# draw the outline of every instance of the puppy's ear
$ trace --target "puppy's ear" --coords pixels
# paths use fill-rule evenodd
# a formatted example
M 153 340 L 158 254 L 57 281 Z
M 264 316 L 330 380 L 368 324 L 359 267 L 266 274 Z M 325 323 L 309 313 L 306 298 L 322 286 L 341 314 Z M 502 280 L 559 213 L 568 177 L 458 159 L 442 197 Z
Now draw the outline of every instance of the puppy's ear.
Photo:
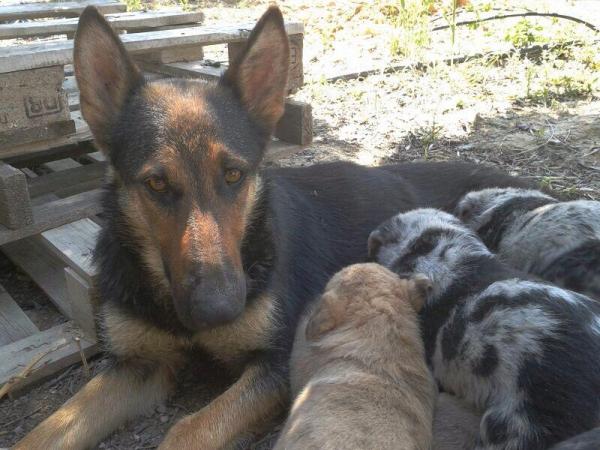
M 409 279 L 409 300 L 416 312 L 420 311 L 433 290 L 433 285 L 430 279 L 426 276 L 422 274 L 416 274 Z
M 318 301 L 319 303 L 311 314 L 306 327 L 305 336 L 308 341 L 315 341 L 319 339 L 325 334 L 335 328 L 341 319 L 338 303 L 332 293 L 324 293 Z
M 109 148 L 111 131 L 128 95 L 135 87 L 143 82 L 143 77 L 128 55 L 121 41 L 104 18 L 94 6 L 87 6 L 81 15 L 74 41 L 74 66 L 77 83 L 80 91 L 80 102 L 82 114 L 89 126 L 99 148 L 108 154 Z
M 466 222 L 471 218 L 472 214 L 472 206 L 470 202 L 465 199 L 459 203 L 456 209 L 455 214 L 461 221 Z
M 376 261 L 377 256 L 382 245 L 383 241 L 381 232 L 378 230 L 374 230 L 369 236 L 367 245 L 368 253 L 368 261 Z
M 275 6 L 271 6 L 261 18 L 251 33 L 245 48 L 223 76 L 222 83 L 232 88 L 236 93 L 244 106 L 257 123 L 267 132 L 271 133 L 283 113 L 284 107 L 284 100 L 288 76 L 290 52 L 288 38 L 285 30 L 283 17 L 279 9 Z

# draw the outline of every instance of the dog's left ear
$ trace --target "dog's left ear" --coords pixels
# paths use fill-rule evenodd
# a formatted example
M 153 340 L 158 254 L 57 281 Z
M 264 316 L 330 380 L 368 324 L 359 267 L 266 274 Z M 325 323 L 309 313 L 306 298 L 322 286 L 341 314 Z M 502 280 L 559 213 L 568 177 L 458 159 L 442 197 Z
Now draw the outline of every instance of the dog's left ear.
M 338 303 L 333 295 L 333 294 L 325 292 L 317 302 L 320 302 L 312 312 L 306 326 L 305 336 L 308 341 L 317 341 L 327 333 L 336 327 L 340 319 L 340 315 L 342 311 L 338 311 L 339 309 Z
M 272 133 L 284 110 L 284 101 L 288 76 L 290 52 L 288 38 L 285 30 L 283 17 L 280 10 L 275 6 L 271 6 L 261 18 L 251 33 L 245 49 L 240 54 L 223 76 L 222 83 L 232 88 L 240 98 L 241 102 L 258 124 L 262 126 L 268 133 Z

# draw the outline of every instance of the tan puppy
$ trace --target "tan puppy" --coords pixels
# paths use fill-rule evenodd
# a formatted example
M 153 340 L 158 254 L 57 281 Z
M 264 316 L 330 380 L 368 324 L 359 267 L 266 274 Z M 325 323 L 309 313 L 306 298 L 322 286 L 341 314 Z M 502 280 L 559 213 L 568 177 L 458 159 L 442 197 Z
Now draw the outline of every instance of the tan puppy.
M 358 264 L 343 269 L 331 279 L 318 303 L 305 317 L 298 328 L 291 360 L 291 375 L 292 393 L 296 398 L 285 426 L 275 447 L 279 450 L 342 449 L 362 449 L 427 450 L 431 448 L 432 420 L 436 389 L 425 362 L 416 311 L 420 309 L 431 283 L 425 278 L 402 279 L 378 264 Z

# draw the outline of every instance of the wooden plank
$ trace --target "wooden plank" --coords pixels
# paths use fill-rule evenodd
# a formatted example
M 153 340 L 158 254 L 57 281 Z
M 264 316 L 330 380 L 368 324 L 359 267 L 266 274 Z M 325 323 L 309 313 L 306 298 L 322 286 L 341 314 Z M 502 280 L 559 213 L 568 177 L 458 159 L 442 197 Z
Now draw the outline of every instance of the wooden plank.
M 42 205 L 33 207 L 33 223 L 15 230 L 0 225 L 0 245 L 22 238 L 40 233 L 49 229 L 55 228 L 67 223 L 97 214 L 101 211 L 100 200 L 102 196 L 102 190 L 96 189 L 46 203 Z
M 92 261 L 92 256 L 100 230 L 99 225 L 87 218 L 86 218 L 43 232 L 41 235 L 42 242 L 46 245 L 49 250 L 82 277 L 90 284 L 96 273 L 96 269 Z
M 183 61 L 189 61 L 200 60 L 204 58 L 203 47 L 200 45 L 194 45 L 190 46 L 186 46 L 166 49 L 140 55 L 135 59 L 141 59 L 149 61 L 167 63 Z
M 28 178 L 37 178 L 38 176 L 34 171 L 26 167 L 20 169 L 26 176 Z
M 0 7 L 0 21 L 14 21 L 24 19 L 30 19 L 54 17 L 78 17 L 86 6 L 91 5 L 95 5 L 98 10 L 104 14 L 122 12 L 126 11 L 126 4 L 113 0 L 78 0 L 80 1 L 65 2 L 31 3 L 27 4 L 9 5 Z
M 4 245 L 1 248 L 8 258 L 21 268 L 46 294 L 63 315 L 70 317 L 71 315 L 70 305 L 67 298 L 66 288 L 64 278 L 64 263 L 48 251 L 46 247 L 37 236 Z
M 101 162 L 92 164 L 82 165 L 64 170 L 43 175 L 29 181 L 29 192 L 32 197 L 38 196 L 47 193 L 55 192 L 66 187 L 88 181 L 95 180 L 100 184 L 104 177 L 106 170 L 106 163 Z
M 82 330 L 88 338 L 96 340 L 96 326 L 93 301 L 92 300 L 92 289 L 89 283 L 71 268 L 66 266 L 65 271 L 65 276 L 68 298 L 71 308 L 73 319 Z
M 81 160 L 87 161 L 88 162 L 95 163 L 106 162 L 106 156 L 100 151 L 95 151 L 97 152 L 88 153 L 84 155 L 81 156 Z
M 91 131 L 81 116 L 80 111 L 71 113 L 75 128 L 75 132 L 66 136 L 62 135 L 60 137 L 15 145 L 4 148 L 0 148 L 0 159 L 5 159 L 23 155 L 45 151 L 49 151 L 53 149 L 64 147 L 71 147 L 76 146 L 82 143 L 89 142 L 92 138 Z
M 71 158 L 65 158 L 57 160 L 51 161 L 42 164 L 41 167 L 50 172 L 57 172 L 75 168 L 81 167 L 81 164 Z
M 0 284 L 0 346 L 8 344 L 31 335 L 39 331 L 38 329 L 2 286 Z
M 51 351 L 36 365 L 36 369 L 25 379 L 19 382 L 18 389 L 22 388 L 34 382 L 42 379 L 81 360 L 78 346 L 74 339 L 76 337 L 81 337 L 81 346 L 86 357 L 91 357 L 99 351 L 98 344 L 86 338 L 73 323 L 67 322 L 4 346 L 0 348 L 0 385 L 2 385 L 17 375 L 38 355 Z
M 156 11 L 144 11 L 129 13 L 108 14 L 104 16 L 115 30 L 125 30 L 129 32 L 146 31 L 151 28 L 178 25 L 187 25 L 202 22 L 204 17 L 203 13 L 198 11 L 186 12 L 176 9 Z M 38 21 L 17 22 L 8 24 L 0 24 L 0 39 L 21 38 L 35 36 L 43 36 L 74 33 L 77 28 L 78 18 L 69 18 Z
M 246 40 L 254 26 L 254 23 L 248 24 L 192 27 L 140 33 L 124 34 L 121 38 L 127 50 L 133 53 L 146 53 L 180 46 L 203 45 L 211 45 Z M 41 67 L 70 64 L 73 60 L 73 40 L 64 41 L 46 42 L 42 44 L 36 43 L 11 47 L 4 47 L 0 57 L 0 73 L 4 73 Z M 299 23 L 286 23 L 287 34 L 303 34 L 303 25 Z
M 33 217 L 26 177 L 24 173 L 13 167 L 0 161 L 0 224 L 12 229 L 16 229 L 33 223 Z
M 285 105 L 284 113 L 277 125 L 274 134 L 279 139 L 294 144 L 305 146 L 312 143 L 313 135 L 312 106 L 308 103 L 287 99 Z
M 0 133 L 0 152 L 5 149 L 11 150 L 14 145 L 20 145 L 52 139 L 70 135 L 76 131 L 75 121 L 70 120 L 59 121 L 38 126 L 26 128 L 20 128 Z

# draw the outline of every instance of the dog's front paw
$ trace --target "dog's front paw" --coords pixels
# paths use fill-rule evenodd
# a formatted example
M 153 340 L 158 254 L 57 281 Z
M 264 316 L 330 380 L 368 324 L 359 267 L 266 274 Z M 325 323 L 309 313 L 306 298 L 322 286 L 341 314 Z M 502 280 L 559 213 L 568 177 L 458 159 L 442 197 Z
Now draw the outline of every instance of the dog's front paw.
M 195 424 L 197 420 L 194 415 L 190 415 L 181 419 L 174 425 L 170 428 L 165 438 L 157 449 L 160 450 L 175 450 L 198 449 L 211 449 L 210 442 L 204 443 L 202 441 L 202 431 L 197 428 Z

